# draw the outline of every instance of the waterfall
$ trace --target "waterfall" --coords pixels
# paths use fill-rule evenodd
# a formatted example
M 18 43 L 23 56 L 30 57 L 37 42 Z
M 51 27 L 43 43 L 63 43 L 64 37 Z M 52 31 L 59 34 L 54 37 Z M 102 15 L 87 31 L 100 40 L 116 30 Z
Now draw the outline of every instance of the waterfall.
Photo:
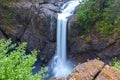
M 58 13 L 57 26 L 57 42 L 56 53 L 52 60 L 51 66 L 52 70 L 52 74 L 53 73 L 55 77 L 64 77 L 69 76 L 67 75 L 71 72 L 72 68 L 70 65 L 70 64 L 66 59 L 66 52 L 67 54 L 66 45 L 67 45 L 66 40 L 67 42 L 66 38 L 67 32 L 66 33 L 67 29 L 66 31 L 67 27 L 67 22 L 69 18 L 69 17 L 73 15 L 76 7 L 80 4 L 81 0 L 73 0 L 66 2 L 61 8 L 61 13 Z

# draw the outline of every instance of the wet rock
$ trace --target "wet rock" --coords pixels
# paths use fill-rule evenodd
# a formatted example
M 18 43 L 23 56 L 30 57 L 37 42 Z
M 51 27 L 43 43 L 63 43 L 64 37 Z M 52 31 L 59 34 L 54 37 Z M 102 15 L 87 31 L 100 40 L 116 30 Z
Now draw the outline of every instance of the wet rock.
M 44 48 L 46 44 L 46 38 L 44 36 L 40 35 L 41 34 L 37 31 L 39 30 L 34 30 L 34 28 L 30 26 L 29 26 L 21 38 L 22 43 L 23 42 L 27 42 L 27 48 L 28 50 L 32 50 L 35 49 L 40 50 Z
M 15 3 L 14 6 L 15 8 L 19 8 L 20 9 L 21 8 L 26 9 L 30 9 L 30 8 L 32 4 L 31 2 L 27 1 L 20 1 L 22 2 Z
M 74 54 L 73 53 L 75 54 L 76 53 L 86 52 L 90 50 L 90 46 L 83 40 L 79 37 L 78 37 L 74 39 L 73 42 L 72 41 L 70 45 L 71 45 L 70 53 Z
M 28 49 L 33 50 L 35 47 L 35 49 L 39 49 L 42 50 L 50 39 L 49 40 L 50 36 L 49 38 L 50 34 L 49 36 L 50 31 L 50 27 L 51 15 L 53 15 L 54 12 L 53 12 L 46 8 L 42 8 L 38 9 L 35 9 L 35 12 L 33 8 L 31 12 L 31 13 L 30 17 L 31 15 L 30 22 L 30 23 L 24 34 L 21 39 L 23 42 L 26 41 L 28 42 Z M 51 27 L 55 27 L 57 26 L 53 26 Z
M 95 80 L 120 80 L 120 72 L 118 71 L 114 68 L 107 65 L 102 69 L 102 70 Z
M 82 27 L 80 27 L 80 26 L 77 22 L 76 16 L 77 18 L 76 14 L 72 16 L 71 16 L 68 22 L 68 39 L 69 41 L 73 38 L 80 36 L 80 35 L 82 31 Z M 76 11 L 77 11 L 77 10 L 76 9 Z
M 54 41 L 55 43 L 56 27 L 56 15 L 55 11 L 56 13 L 58 9 L 57 8 L 57 7 L 51 4 L 41 4 L 37 6 L 35 5 L 37 4 L 32 4 L 32 5 L 29 12 L 31 12 L 27 15 L 26 13 L 27 18 L 26 19 L 28 20 L 28 24 L 26 30 L 25 29 L 24 33 L 21 38 L 20 38 L 22 42 L 27 42 L 27 48 L 28 50 L 32 50 L 35 49 L 40 50 L 40 54 L 38 54 L 38 58 L 40 58 L 40 60 L 46 63 L 49 62 L 49 61 L 52 57 L 54 53 L 55 49 L 55 45 Z
M 41 8 L 46 9 L 49 11 L 49 10 L 55 12 L 59 12 L 59 7 L 55 6 L 51 4 L 44 4 L 40 5 L 40 10 Z M 42 11 L 45 13 L 45 11 L 43 10 Z M 47 14 L 47 13 L 46 12 L 46 14 Z M 48 14 L 49 14 L 49 13 L 48 12 Z
M 60 7 L 62 5 L 66 2 L 70 0 L 49 0 L 49 3 L 53 4 Z
M 56 45 L 55 43 L 50 42 L 48 43 L 47 43 L 43 50 L 40 52 L 39 57 L 41 61 L 45 63 L 49 62 L 55 53 L 55 49 Z
M 68 80 L 65 78 L 53 78 L 50 80 Z
M 35 2 L 31 2 L 28 0 L 20 0 L 20 1 L 14 4 L 13 6 L 13 10 L 15 15 L 10 18 L 9 23 L 11 24 L 7 25 L 2 20 L 1 18 L 0 25 L 0 30 L 2 33 L 0 32 L 0 38 L 4 38 L 4 36 L 8 39 L 9 38 L 13 38 L 11 39 L 15 42 L 27 42 L 27 50 L 31 50 L 36 49 L 40 51 L 40 56 L 38 53 L 38 55 L 44 63 L 50 60 L 50 57 L 51 59 L 53 55 L 55 50 L 56 32 L 57 14 L 58 11 L 59 13 L 59 7 L 52 4 L 48 2 L 50 0 L 38 0 L 41 1 L 37 3 Z M 2 7 L 0 7 L 0 12 L 6 12 L 7 10 L 4 11 L 4 9 L 2 10 L 1 11 Z M 8 21 L 7 19 L 6 21 Z M 41 57 L 42 55 L 42 59 Z M 3 33 L 4 31 L 4 34 Z
M 99 71 L 101 71 L 104 65 L 105 64 L 101 61 L 97 60 L 91 60 L 91 61 L 81 64 L 80 64 L 74 68 L 74 69 L 70 75 L 68 76 L 67 80 L 93 80 L 95 76 L 96 76 Z

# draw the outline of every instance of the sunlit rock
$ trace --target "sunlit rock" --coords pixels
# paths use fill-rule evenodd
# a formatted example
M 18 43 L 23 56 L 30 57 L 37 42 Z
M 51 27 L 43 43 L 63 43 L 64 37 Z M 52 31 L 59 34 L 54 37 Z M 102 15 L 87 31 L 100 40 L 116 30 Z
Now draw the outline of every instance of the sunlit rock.
M 104 64 L 102 61 L 96 60 L 91 60 L 91 61 L 81 64 L 80 64 L 77 66 L 76 67 L 68 77 L 67 80 L 93 80 L 94 78 L 101 69 L 103 68 Z
M 107 65 L 106 65 L 99 75 L 97 77 L 95 80 L 120 80 L 120 72 L 118 71 L 114 68 Z

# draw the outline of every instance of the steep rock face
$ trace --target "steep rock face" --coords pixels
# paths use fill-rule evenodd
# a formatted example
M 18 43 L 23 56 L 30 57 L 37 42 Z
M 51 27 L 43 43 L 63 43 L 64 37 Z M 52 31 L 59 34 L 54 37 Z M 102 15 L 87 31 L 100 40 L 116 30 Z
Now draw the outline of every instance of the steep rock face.
M 73 40 L 70 41 L 72 42 L 68 44 L 73 46 L 70 47 L 70 52 L 75 54 L 78 53 L 84 52 L 88 52 L 89 51 L 90 47 L 86 42 L 79 37 L 77 37 Z M 88 51 L 87 51 L 87 50 L 88 50 Z
M 23 2 L 16 3 L 14 6 L 14 11 L 16 15 L 10 20 L 10 24 L 12 24 L 12 26 L 10 25 L 5 26 L 7 25 L 2 24 L 2 21 L 0 21 L 0 29 L 2 32 L 0 37 L 3 38 L 12 38 L 13 41 L 18 42 L 26 42 L 28 43 L 27 48 L 28 50 L 32 50 L 35 49 L 40 50 L 40 54 L 39 56 L 43 61 L 47 62 L 54 53 L 55 52 L 56 34 L 57 12 L 59 12 L 59 10 L 60 6 L 68 0 L 36 0 L 33 2 L 28 1 L 30 0 L 20 0 Z M 80 57 L 77 56 L 81 56 L 81 61 L 83 58 L 85 62 L 86 58 L 91 58 L 93 54 L 94 55 L 96 55 L 92 57 L 99 57 L 103 58 L 115 56 L 119 55 L 120 49 L 119 44 L 120 46 L 120 41 L 118 37 L 115 37 L 120 35 L 118 34 L 110 36 L 100 37 L 103 35 L 98 34 L 96 30 L 94 28 L 91 33 L 86 33 L 81 35 L 81 31 L 84 31 L 82 27 L 77 22 L 76 16 L 77 10 L 76 8 L 76 14 L 71 17 L 70 18 L 68 24 L 68 52 L 71 57 L 76 57 L 76 59 L 79 59 Z M 102 3 L 98 6 L 100 6 L 102 10 L 104 0 L 97 0 L 99 4 L 100 3 Z M 47 60 L 44 59 L 47 58 L 49 59 Z M 47 56 L 45 55 L 50 54 Z M 1 11 L 1 6 L 0 9 Z
M 68 0 L 33 0 L 35 1 L 27 0 L 21 0 L 17 3 L 14 3 L 13 10 L 11 11 L 13 11 L 15 15 L 8 21 L 10 21 L 10 25 L 4 25 L 4 23 L 1 23 L 0 26 L 0 30 L 1 30 L 3 35 L 8 39 L 9 38 L 13 38 L 11 39 L 15 42 L 27 42 L 27 50 L 31 50 L 36 49 L 40 51 L 40 55 L 37 56 L 44 62 L 48 62 L 52 56 L 55 52 L 56 35 L 57 17 L 57 13 L 60 12 L 60 6 Z M 6 12 L 7 10 L 2 9 L 4 10 L 0 12 Z M 2 10 L 1 6 L 0 9 L 1 10 Z M 3 38 L 3 36 L 0 37 Z M 47 55 L 48 54 L 50 55 Z M 46 60 L 47 59 L 49 60 Z
M 76 23 L 76 19 L 73 15 L 73 17 L 74 19 L 67 24 L 74 24 L 72 25 L 68 25 L 69 28 L 70 26 L 70 31 L 68 28 L 69 32 L 68 39 L 69 44 L 68 42 L 69 47 L 68 45 L 69 52 L 72 56 L 73 54 L 76 55 L 77 58 L 78 54 L 82 55 L 83 53 L 83 56 L 86 52 L 89 56 L 90 53 L 96 53 L 96 57 L 99 57 L 104 59 L 110 57 L 108 58 L 112 58 L 114 56 L 120 55 L 120 46 L 119 48 L 120 43 L 118 42 L 120 42 L 118 34 L 112 35 L 102 35 L 97 32 L 95 28 L 94 27 L 90 33 L 83 33 L 78 31 L 82 30 L 82 27 L 77 24 L 79 23 Z
M 56 20 L 57 14 L 55 13 L 59 11 L 59 8 L 58 7 L 48 3 L 49 4 L 40 4 L 36 3 L 32 5 L 31 6 L 29 10 L 31 10 L 28 12 L 30 12 L 28 16 L 26 13 L 27 18 L 29 18 L 28 21 L 29 19 L 29 24 L 27 26 L 26 31 L 25 29 L 23 36 L 22 34 L 21 40 L 22 42 L 26 42 L 28 43 L 27 48 L 28 50 L 32 50 L 35 49 L 40 50 L 40 54 L 38 55 L 40 59 L 44 62 L 48 62 L 54 53 L 55 49 L 55 38 Z M 49 56 L 46 56 L 47 55 Z
M 81 23 L 77 23 L 77 10 L 76 12 L 70 19 L 68 23 L 68 50 L 69 54 L 73 56 L 74 57 L 80 56 L 86 54 L 87 54 L 86 56 L 86 58 L 90 58 L 92 57 L 90 56 L 89 55 L 90 53 L 92 56 L 92 53 L 95 53 L 96 57 L 99 57 L 105 60 L 106 59 L 107 61 L 107 58 L 113 58 L 111 57 L 116 56 L 120 55 L 120 49 L 119 45 L 120 45 L 119 41 L 120 41 L 119 33 L 118 33 L 111 35 L 106 35 L 100 34 L 96 29 L 94 24 L 93 27 L 91 31 L 91 32 L 88 33 L 84 32 L 84 26 L 80 26 L 79 24 Z M 100 5 L 99 5 L 101 9 L 102 9 L 104 2 L 104 0 L 98 0 L 97 2 L 99 3 L 100 1 Z M 87 57 L 87 55 L 89 56 L 90 57 Z
M 49 62 L 50 59 L 55 52 L 55 48 L 56 34 L 57 13 L 59 12 L 59 7 L 58 5 L 54 5 L 60 2 L 64 3 L 62 2 L 64 1 L 48 0 L 37 0 L 33 2 L 31 2 L 28 0 L 22 0 L 19 2 L 14 4 L 14 6 L 13 10 L 15 14 L 10 20 L 10 25 L 4 25 L 4 23 L 1 23 L 0 26 L 0 30 L 2 31 L 0 38 L 4 38 L 4 35 L 6 39 L 11 38 L 15 42 L 27 42 L 27 50 L 31 50 L 36 49 L 40 51 L 40 54 L 37 56 L 44 62 Z M 5 11 L 4 8 L 3 10 Z

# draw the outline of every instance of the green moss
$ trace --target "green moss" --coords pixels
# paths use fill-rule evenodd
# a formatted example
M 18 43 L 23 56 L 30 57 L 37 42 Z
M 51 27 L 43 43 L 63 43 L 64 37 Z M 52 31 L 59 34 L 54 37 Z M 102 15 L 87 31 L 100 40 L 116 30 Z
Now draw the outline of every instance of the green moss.
M 89 35 L 85 37 L 85 41 L 89 43 L 91 40 L 91 39 L 90 35 Z

